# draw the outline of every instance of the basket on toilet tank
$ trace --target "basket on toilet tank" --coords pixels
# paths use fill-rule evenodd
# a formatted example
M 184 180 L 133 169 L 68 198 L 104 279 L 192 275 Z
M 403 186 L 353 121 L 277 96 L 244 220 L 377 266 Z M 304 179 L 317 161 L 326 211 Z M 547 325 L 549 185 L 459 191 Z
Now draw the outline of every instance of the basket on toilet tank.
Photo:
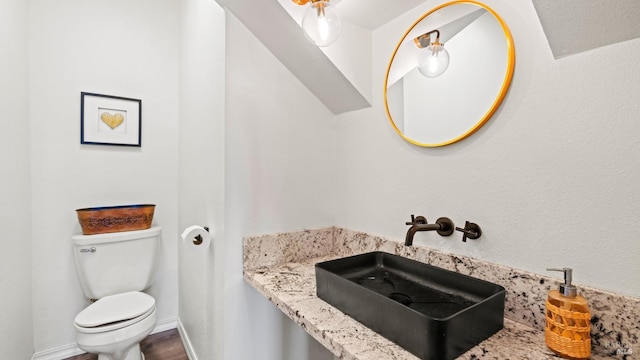
M 153 220 L 155 204 L 137 204 L 135 205 L 125 205 L 102 207 L 76 209 L 78 220 L 81 226 L 83 235 L 88 235 L 117 232 L 139 230 L 149 229 Z

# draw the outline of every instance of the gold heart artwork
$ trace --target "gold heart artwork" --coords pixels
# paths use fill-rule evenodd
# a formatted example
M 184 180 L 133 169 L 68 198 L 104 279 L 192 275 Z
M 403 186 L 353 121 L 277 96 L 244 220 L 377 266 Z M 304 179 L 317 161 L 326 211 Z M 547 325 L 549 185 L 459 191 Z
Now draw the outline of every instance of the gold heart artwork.
M 109 126 L 112 130 L 116 128 L 122 124 L 124 120 L 124 116 L 122 113 L 118 113 L 112 114 L 108 112 L 103 112 L 100 117 L 103 122 Z

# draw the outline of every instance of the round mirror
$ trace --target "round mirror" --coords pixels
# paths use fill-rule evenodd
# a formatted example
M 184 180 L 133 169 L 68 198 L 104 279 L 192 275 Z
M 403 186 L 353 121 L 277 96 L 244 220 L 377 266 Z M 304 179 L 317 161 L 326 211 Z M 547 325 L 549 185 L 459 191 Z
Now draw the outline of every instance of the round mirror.
M 512 35 L 504 22 L 490 7 L 475 1 L 452 1 L 436 7 L 419 18 L 405 33 L 396 47 L 389 64 L 385 81 L 384 96 L 387 114 L 395 130 L 405 139 L 414 144 L 427 147 L 444 146 L 461 140 L 471 135 L 487 122 L 499 106 L 507 91 L 513 74 L 515 59 Z

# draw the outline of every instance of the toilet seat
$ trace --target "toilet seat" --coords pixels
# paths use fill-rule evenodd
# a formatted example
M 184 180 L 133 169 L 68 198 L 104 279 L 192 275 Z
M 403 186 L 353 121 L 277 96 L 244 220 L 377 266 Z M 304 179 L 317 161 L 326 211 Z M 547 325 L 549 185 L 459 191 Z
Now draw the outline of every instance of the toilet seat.
M 75 326 L 77 331 L 85 333 L 96 333 L 112 331 L 132 325 L 144 319 L 155 311 L 155 299 L 147 294 L 141 292 L 133 291 L 104 297 L 90 305 L 78 314 L 75 319 Z

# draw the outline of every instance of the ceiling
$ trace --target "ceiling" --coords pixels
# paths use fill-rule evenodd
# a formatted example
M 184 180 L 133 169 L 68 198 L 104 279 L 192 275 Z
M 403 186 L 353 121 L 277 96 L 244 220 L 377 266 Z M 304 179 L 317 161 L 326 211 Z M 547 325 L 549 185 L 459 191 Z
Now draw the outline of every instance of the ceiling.
M 640 27 L 637 20 L 640 16 L 640 0 L 617 0 L 613 2 L 601 0 L 533 0 L 533 4 L 537 12 L 555 59 L 600 47 L 633 39 L 640 37 Z
M 377 28 L 400 15 L 425 2 L 425 0 L 339 0 L 333 2 L 341 18 L 356 25 L 372 30 Z
M 532 0 L 554 55 L 557 58 L 640 37 L 640 27 L 636 21 L 640 15 L 640 0 L 616 0 L 614 7 L 608 0 Z M 423 4 L 428 0 L 330 0 L 342 19 L 366 29 L 373 30 L 416 7 Z M 292 0 L 277 0 L 281 3 L 292 3 Z
M 306 40 L 299 27 L 306 6 L 297 6 L 292 0 L 215 0 L 222 6 L 230 11 L 314 94 L 335 114 L 339 114 L 368 107 L 370 104 L 365 92 L 361 92 L 336 64 L 327 55 L 331 47 L 319 49 Z M 555 46 L 555 38 L 567 39 L 570 46 L 561 53 L 554 50 L 554 56 L 559 57 L 640 36 L 636 20 L 640 14 L 640 0 L 616 0 L 616 6 L 611 6 L 607 0 L 532 0 L 552 49 L 560 49 L 565 45 Z M 425 6 L 429 0 L 330 0 L 343 20 L 370 31 L 378 28 L 420 6 Z M 584 46 L 577 47 L 578 39 L 594 39 L 593 33 L 599 33 L 596 39 L 602 39 L 605 34 L 605 41 L 590 41 Z M 621 31 L 615 28 L 620 25 L 627 30 L 632 29 L 631 33 L 619 38 L 610 35 Z M 353 66 L 348 62 L 351 70 L 356 69 L 366 71 L 367 66 Z M 572 25 L 557 29 L 553 26 L 566 23 Z M 606 26 L 591 26 L 595 23 L 601 25 L 604 20 Z M 338 51 L 343 60 L 351 61 Z

